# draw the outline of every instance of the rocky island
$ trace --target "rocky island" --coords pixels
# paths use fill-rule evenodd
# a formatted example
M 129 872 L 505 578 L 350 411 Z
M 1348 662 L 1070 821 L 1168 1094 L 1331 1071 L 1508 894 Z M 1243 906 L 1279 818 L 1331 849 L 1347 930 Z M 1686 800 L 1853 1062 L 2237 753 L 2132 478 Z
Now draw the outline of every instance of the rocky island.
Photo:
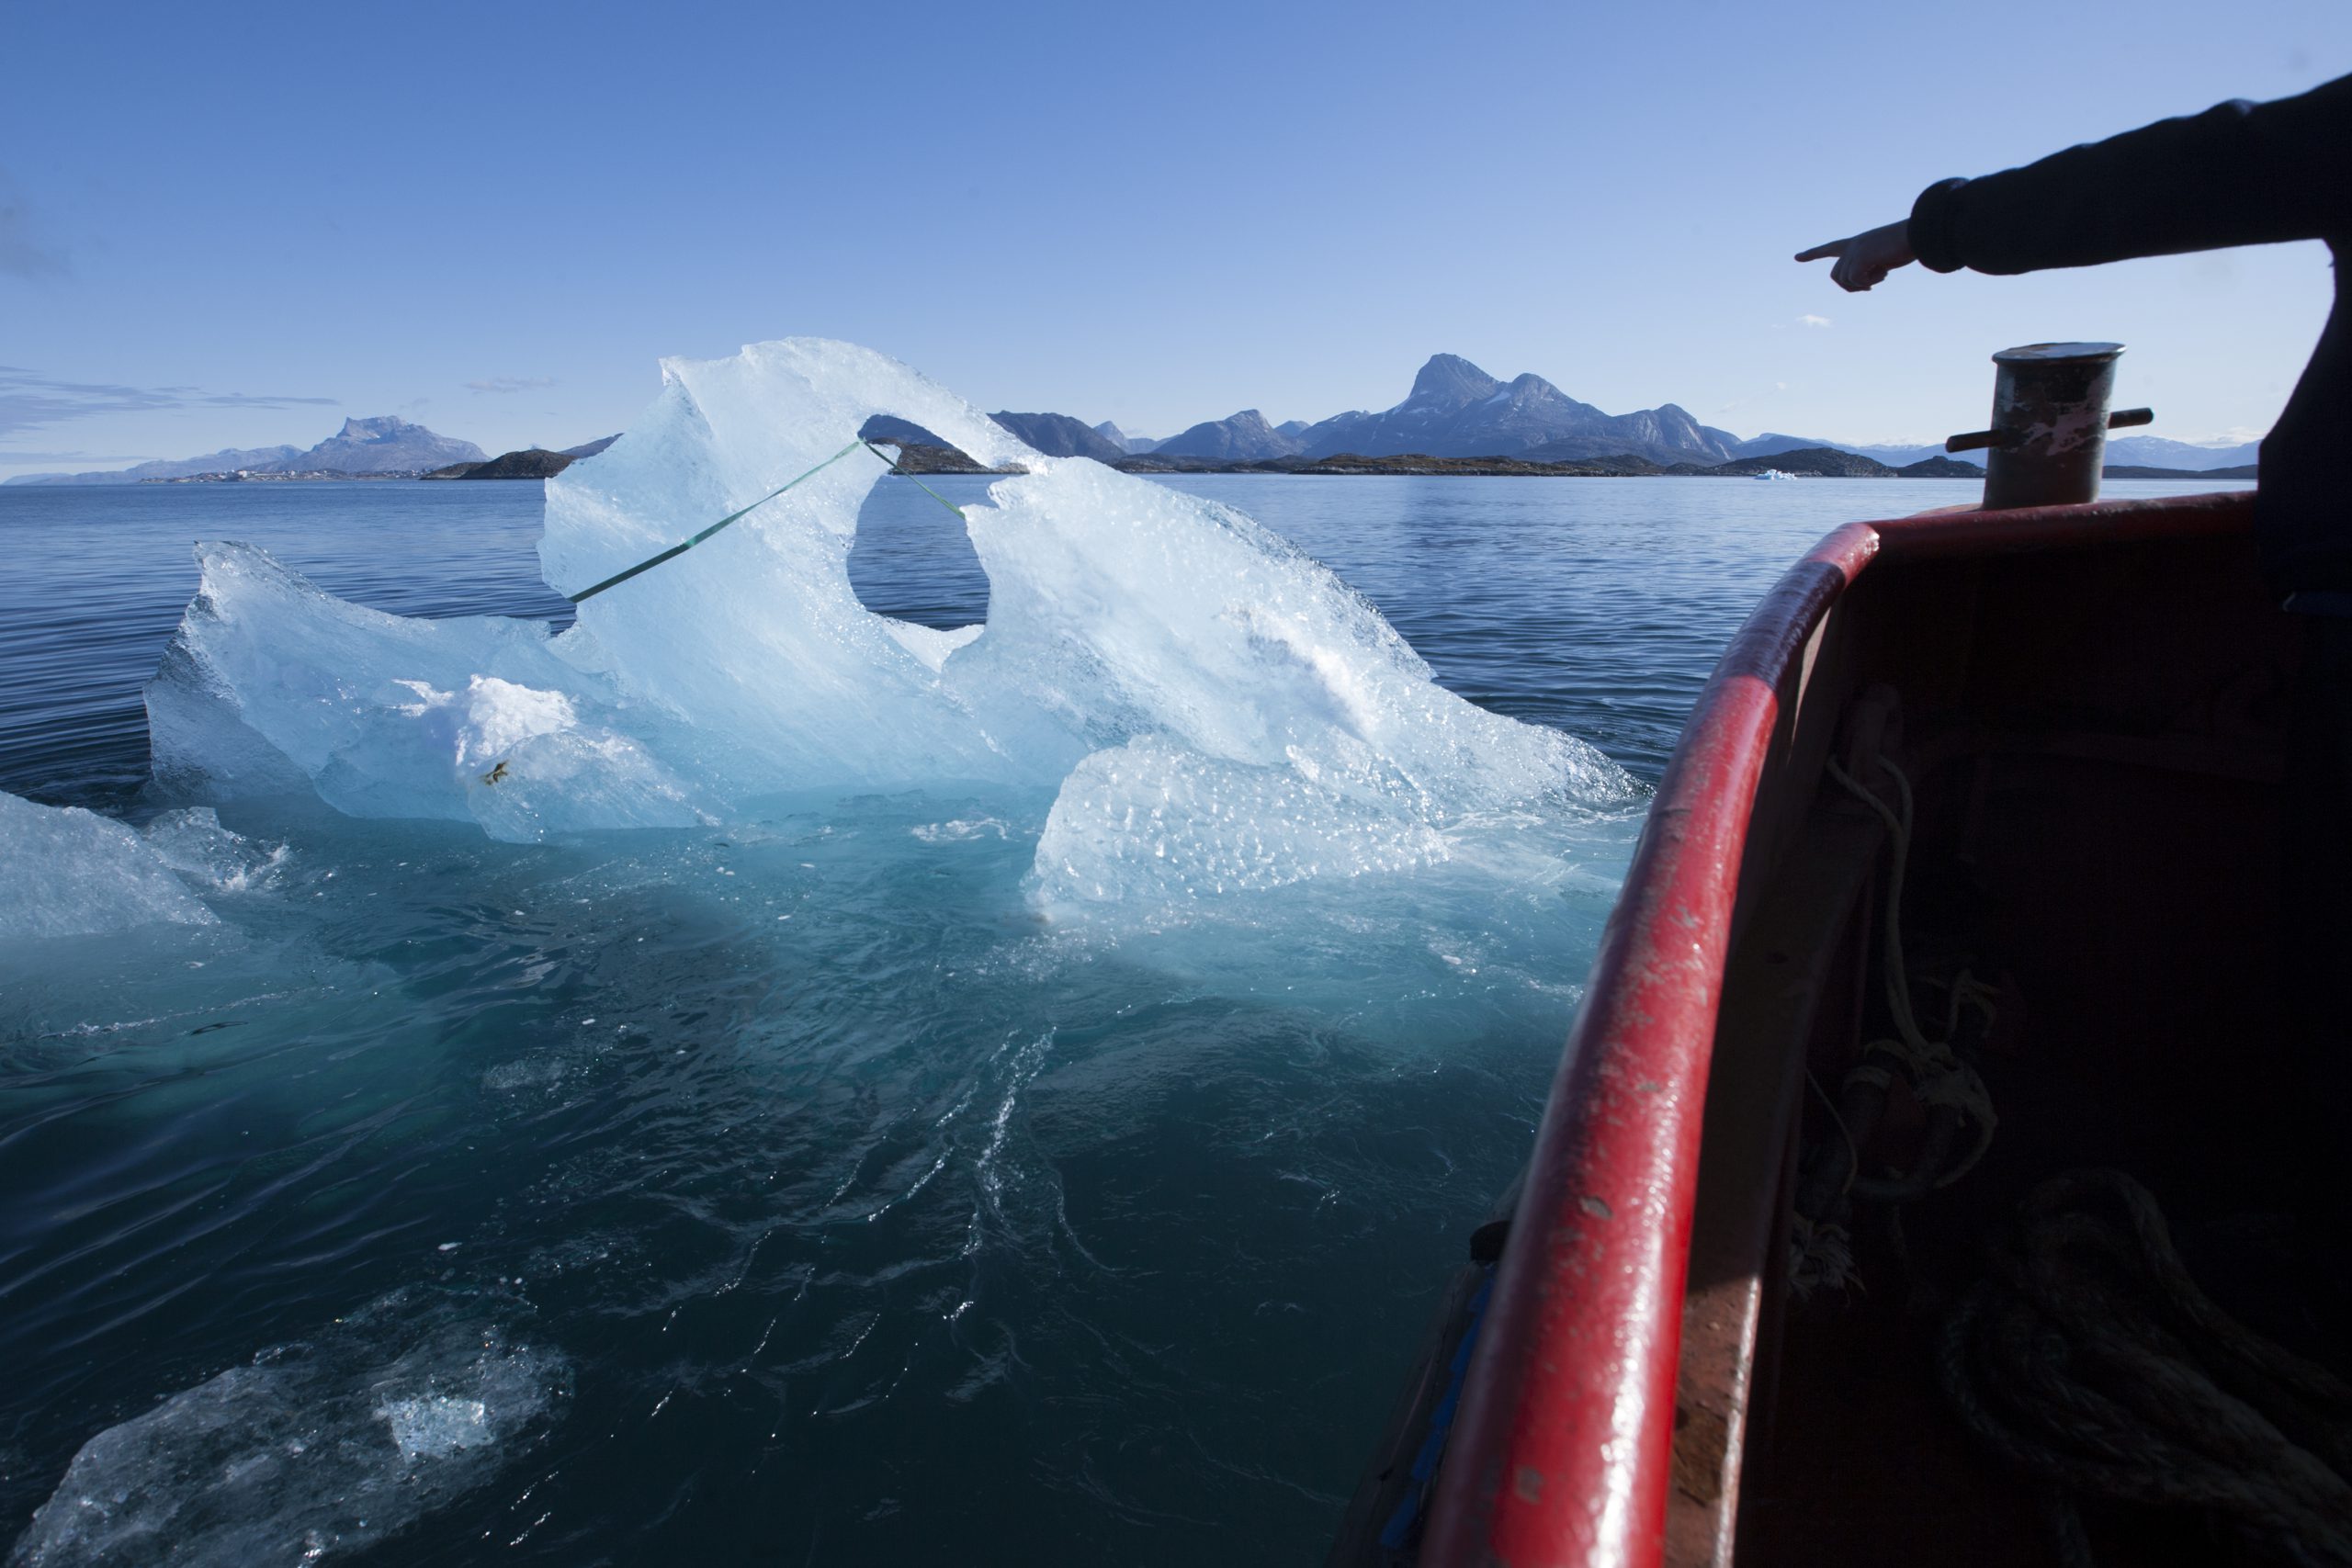
M 600 453 L 619 437 L 616 434 L 560 451 L 533 447 L 508 452 L 486 460 L 456 463 L 421 474 L 421 479 L 437 480 L 462 479 L 544 479 L 560 472 L 572 462 Z

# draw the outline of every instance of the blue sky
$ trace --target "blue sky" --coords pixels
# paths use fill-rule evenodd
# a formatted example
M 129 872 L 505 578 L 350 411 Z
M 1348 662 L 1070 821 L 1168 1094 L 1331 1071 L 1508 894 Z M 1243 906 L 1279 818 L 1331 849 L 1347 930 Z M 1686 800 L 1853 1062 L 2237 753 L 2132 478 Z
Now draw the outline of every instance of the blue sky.
M 1396 402 L 1429 353 L 1459 352 L 1502 376 L 1531 369 L 1612 412 L 1673 400 L 1743 435 L 1770 429 L 1852 440 L 1929 439 L 1983 423 L 1994 349 L 2043 338 L 2114 338 L 2131 345 L 2118 395 L 2157 408 L 2156 434 L 2189 440 L 2258 434 L 2275 417 L 2325 316 L 2332 275 L 2317 243 L 2006 279 L 1905 271 L 1860 297 L 1788 260 L 1798 248 L 1900 216 L 1928 180 L 1990 170 L 2227 96 L 2284 96 L 2352 70 L 2352 6 L 2340 0 L 1934 6 L 1684 0 L 1608 6 L 173 6 L 0 0 L 0 475 L 322 438 L 347 414 L 401 413 L 489 448 L 571 444 L 623 427 L 658 386 L 657 358 L 800 333 L 851 338 L 899 355 L 989 408 L 1053 409 L 1157 434 L 1254 404 L 1275 421 Z

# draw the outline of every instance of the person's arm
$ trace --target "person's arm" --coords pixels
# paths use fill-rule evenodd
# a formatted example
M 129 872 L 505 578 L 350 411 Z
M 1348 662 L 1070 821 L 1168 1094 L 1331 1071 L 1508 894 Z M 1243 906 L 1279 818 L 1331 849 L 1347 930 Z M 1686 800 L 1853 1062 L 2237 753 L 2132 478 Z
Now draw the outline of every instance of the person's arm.
M 1921 192 L 1906 225 L 1909 244 L 1929 270 L 2008 274 L 2223 247 L 2328 237 L 2352 232 L 2352 76 L 2294 97 L 2263 104 L 2232 101 L 2193 117 L 2165 120 L 2099 142 L 2072 148 L 2027 166 L 1975 180 L 1943 181 Z
M 1894 268 L 1916 259 L 1931 270 L 2009 274 L 2236 245 L 2352 235 L 2352 76 L 2294 97 L 2263 104 L 2232 101 L 2193 117 L 2166 120 L 1981 179 L 1940 181 L 1921 193 L 1907 220 L 1800 254 L 1799 261 L 1838 257 L 1832 277 L 1848 289 L 1867 289 Z

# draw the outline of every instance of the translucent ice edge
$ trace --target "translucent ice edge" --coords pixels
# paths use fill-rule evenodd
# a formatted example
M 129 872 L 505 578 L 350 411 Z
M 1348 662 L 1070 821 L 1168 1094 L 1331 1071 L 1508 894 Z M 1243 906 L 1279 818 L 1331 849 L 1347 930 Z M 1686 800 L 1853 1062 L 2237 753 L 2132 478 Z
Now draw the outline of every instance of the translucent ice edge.
M 0 792 L 0 940 L 102 934 L 148 925 L 209 926 L 217 918 L 198 895 L 243 893 L 269 885 L 285 862 L 285 848 L 259 846 L 222 828 L 210 807 L 168 811 L 140 830 L 83 808 L 47 807 Z
M 345 1557 L 397 1533 L 487 1480 L 545 1426 L 569 1388 L 569 1366 L 557 1353 L 518 1339 L 492 1319 L 494 1305 L 408 1290 L 377 1301 L 309 1341 L 271 1349 L 88 1439 L 13 1550 L 10 1568 L 154 1562 L 221 1568 Z
M 1601 808 L 1633 793 L 1625 774 L 1580 740 L 1484 711 L 1449 693 L 1372 606 L 1327 570 L 1238 511 L 1079 458 L 1043 458 L 964 401 L 892 360 L 848 344 L 788 339 L 715 361 L 665 360 L 663 391 L 621 440 L 548 482 L 542 568 L 559 592 L 603 581 L 814 468 L 814 475 L 704 545 L 583 604 L 571 631 L 497 616 L 419 621 L 337 601 L 255 549 L 225 543 L 199 547 L 202 582 L 147 694 L 158 782 L 198 798 L 311 790 L 348 814 L 470 818 L 494 838 L 527 842 L 555 832 L 729 821 L 752 799 L 786 791 L 986 784 L 1060 789 L 1036 850 L 1035 892 L 1049 906 L 1210 897 L 1317 878 L 1390 873 L 1446 859 L 1464 821 L 1514 805 Z M 947 635 L 875 615 L 857 603 L 846 569 L 861 502 L 884 469 L 863 454 L 819 468 L 877 412 L 915 420 L 989 465 L 1025 467 L 963 512 L 991 592 L 985 627 Z

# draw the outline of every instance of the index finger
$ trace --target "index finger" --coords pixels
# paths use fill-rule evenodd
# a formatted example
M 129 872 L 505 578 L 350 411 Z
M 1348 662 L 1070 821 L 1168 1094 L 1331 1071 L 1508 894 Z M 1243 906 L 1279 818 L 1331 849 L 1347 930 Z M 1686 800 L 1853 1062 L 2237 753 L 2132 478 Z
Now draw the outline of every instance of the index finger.
M 1793 260 L 1800 263 L 1841 256 L 1847 241 L 1840 240 L 1825 243 L 1797 254 Z

